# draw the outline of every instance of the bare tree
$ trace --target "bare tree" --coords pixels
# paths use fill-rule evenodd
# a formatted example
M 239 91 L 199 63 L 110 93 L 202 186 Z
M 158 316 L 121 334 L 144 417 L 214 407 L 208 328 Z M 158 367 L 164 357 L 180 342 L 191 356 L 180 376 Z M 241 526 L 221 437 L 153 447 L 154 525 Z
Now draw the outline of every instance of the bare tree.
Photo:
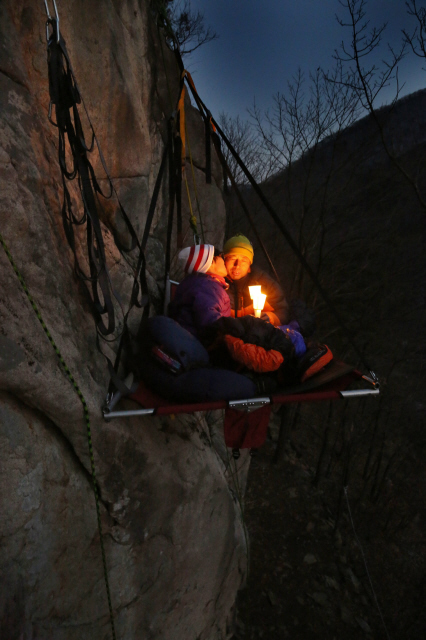
M 370 27 L 370 22 L 367 18 L 366 8 L 367 0 L 339 0 L 339 4 L 347 11 L 348 18 L 335 17 L 339 24 L 349 31 L 348 45 L 343 39 L 339 50 L 335 51 L 334 57 L 347 69 L 340 81 L 351 87 L 357 94 L 364 108 L 371 113 L 376 109 L 377 100 L 384 88 L 390 87 L 391 82 L 396 83 L 392 103 L 398 99 L 402 88 L 399 83 L 398 72 L 398 65 L 407 52 L 404 42 L 397 51 L 389 44 L 387 45 L 388 53 L 388 59 L 382 59 L 383 66 L 379 68 L 375 62 L 369 62 L 372 54 L 382 46 L 387 22 L 378 27 L 374 26 Z M 333 83 L 337 79 L 330 78 Z
M 319 68 L 309 76 L 307 83 L 301 69 L 289 84 L 287 93 L 277 93 L 273 98 L 273 107 L 264 113 L 255 106 L 249 111 L 258 139 L 258 146 L 263 148 L 263 156 L 270 156 L 270 166 L 281 175 L 282 193 L 279 208 L 285 210 L 285 217 L 301 252 L 306 256 L 319 275 L 325 249 L 326 213 L 330 206 L 329 195 L 330 179 L 349 161 L 343 154 L 337 154 L 341 133 L 355 121 L 361 110 L 359 98 L 353 88 L 338 81 L 342 79 L 342 68 L 339 62 L 332 73 L 335 83 L 328 82 L 325 73 Z M 304 272 L 300 264 L 297 264 L 292 279 L 292 288 L 300 292 L 303 288 Z M 323 145 L 327 140 L 332 142 L 325 158 L 320 159 Z M 348 171 L 341 182 L 342 189 L 346 185 L 350 176 Z M 295 164 L 298 168 L 294 174 Z
M 407 0 L 406 5 L 408 14 L 414 17 L 416 21 L 416 26 L 411 34 L 407 30 L 403 29 L 405 40 L 415 55 L 421 58 L 426 58 L 426 8 L 417 4 L 416 0 Z
M 398 64 L 407 53 L 408 44 L 416 55 L 423 56 L 425 48 L 424 35 L 425 37 L 426 15 L 425 9 L 418 7 L 415 0 L 406 1 L 408 13 L 417 19 L 418 25 L 411 35 L 403 29 L 404 38 L 398 50 L 387 44 L 388 58 L 382 60 L 382 66 L 378 67 L 375 62 L 370 62 L 373 56 L 383 44 L 383 39 L 387 23 L 379 27 L 370 26 L 366 10 L 367 0 L 339 0 L 339 4 L 346 10 L 347 18 L 336 17 L 340 25 L 350 33 L 346 41 L 341 42 L 340 50 L 336 50 L 334 56 L 344 70 L 343 77 L 337 80 L 327 76 L 328 81 L 333 83 L 337 82 L 352 89 L 357 95 L 364 109 L 371 115 L 379 133 L 383 148 L 391 161 L 415 192 L 419 204 L 426 210 L 426 198 L 421 189 L 418 172 L 411 172 L 393 148 L 390 136 L 386 134 L 386 125 L 392 114 L 392 110 L 403 88 L 399 81 Z M 386 108 L 379 109 L 377 105 L 379 99 L 383 94 L 383 90 L 393 86 L 393 96 Z
M 178 46 L 181 55 L 186 55 L 192 53 L 201 46 L 218 38 L 218 34 L 210 27 L 205 24 L 204 14 L 199 11 L 193 11 L 190 0 L 169 0 L 167 3 L 167 16 L 173 31 L 173 38 L 168 40 L 173 47 Z
M 233 117 L 222 111 L 219 116 L 219 123 L 221 128 L 230 142 L 241 158 L 257 182 L 261 182 L 265 180 L 276 171 L 276 166 L 273 158 L 269 152 L 265 149 L 260 140 L 255 129 L 249 121 L 241 119 L 239 115 Z M 247 179 L 234 157 L 225 144 L 223 148 L 224 157 L 237 184 L 243 184 L 247 183 Z
M 338 81 L 342 80 L 342 67 L 338 63 L 332 75 L 335 81 L 335 87 L 326 81 L 326 76 L 320 68 L 309 75 L 309 85 L 306 92 L 306 81 L 301 69 L 288 85 L 288 93 L 278 93 L 274 96 L 272 109 L 266 111 L 265 115 L 255 106 L 249 111 L 258 134 L 272 158 L 276 170 L 284 169 L 299 159 L 310 153 L 323 140 L 350 125 L 359 115 L 359 98 L 350 86 L 345 86 Z

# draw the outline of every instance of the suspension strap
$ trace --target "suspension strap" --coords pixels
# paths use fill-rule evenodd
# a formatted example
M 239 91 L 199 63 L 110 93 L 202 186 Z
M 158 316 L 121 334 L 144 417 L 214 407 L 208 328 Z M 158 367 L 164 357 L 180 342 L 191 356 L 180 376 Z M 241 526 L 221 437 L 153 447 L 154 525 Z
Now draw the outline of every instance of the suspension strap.
M 216 131 L 215 130 L 210 113 L 200 99 L 191 75 L 189 72 L 186 72 L 186 78 L 192 94 L 195 100 L 204 121 L 205 131 L 205 147 L 206 169 L 206 183 L 211 184 L 212 177 L 211 160 L 211 133 Z
M 181 171 L 185 184 L 190 214 L 189 222 L 194 234 L 194 237 L 197 236 L 196 219 L 193 212 L 192 203 L 186 172 L 186 153 L 187 131 L 185 113 L 184 102 L 186 91 L 185 86 L 183 86 L 178 105 L 179 129 L 179 134 L 181 142 Z M 182 247 L 182 236 L 178 229 L 178 247 Z
M 210 123 L 206 119 L 204 123 L 205 129 L 205 145 L 206 167 L 206 183 L 210 185 L 212 180 L 211 159 L 211 127 Z
M 170 22 L 164 11 L 161 14 L 163 26 L 166 30 L 169 37 L 174 41 L 176 58 L 180 72 L 180 89 L 177 107 L 177 128 L 181 143 L 181 178 L 176 177 L 176 187 L 175 192 L 177 211 L 177 227 L 178 249 L 182 246 L 181 200 L 181 180 L 182 176 L 184 178 L 190 212 L 189 222 L 194 236 L 194 242 L 199 244 L 200 238 L 197 228 L 197 221 L 194 214 L 186 172 L 186 147 L 187 145 L 190 158 L 195 196 L 200 220 L 201 234 L 204 243 L 204 231 L 197 191 L 196 186 L 190 145 L 187 132 L 184 103 L 186 92 L 184 82 L 186 76 L 191 74 L 185 70 L 179 50 L 179 46 L 174 36 Z M 210 143 L 210 139 L 208 135 L 208 141 L 209 149 L 206 148 L 206 163 L 209 167 L 206 171 L 206 182 L 211 182 L 211 177 Z M 166 77 L 170 101 L 172 103 L 167 68 L 165 62 L 161 35 L 159 33 L 162 54 L 162 58 L 164 70 Z M 176 149 L 176 159 L 178 154 Z
M 256 182 L 246 166 L 226 136 L 217 123 L 213 120 L 218 132 L 226 144 L 263 204 L 285 238 L 305 270 L 309 275 L 321 295 L 337 321 L 344 334 L 363 364 L 369 371 L 375 385 L 378 381 L 376 375 L 365 360 L 363 353 L 359 350 L 343 320 L 309 264 L 280 218 L 270 204 L 259 185 Z
M 205 242 L 204 229 L 198 193 L 195 176 L 194 167 L 190 143 L 189 136 L 186 130 L 186 137 L 191 169 L 192 181 L 200 224 L 202 241 Z M 197 221 L 195 216 L 192 212 L 192 207 L 191 212 L 190 224 L 194 234 L 194 240 L 196 244 L 200 244 L 200 239 L 197 228 Z
M 243 199 L 240 191 L 231 172 L 223 154 L 221 148 L 220 140 L 216 132 L 216 128 L 211 114 L 204 105 L 199 97 L 191 76 L 187 71 L 187 80 L 192 93 L 205 123 L 206 133 L 208 130 L 208 140 L 213 139 L 213 143 L 218 157 L 223 168 L 224 176 L 229 176 L 229 178 L 241 205 L 249 221 L 251 227 L 255 235 L 273 273 L 278 282 L 281 281 L 263 242 L 257 230 L 253 220 Z
M 258 232 L 253 219 L 245 203 L 241 192 L 236 183 L 231 171 L 221 150 L 220 140 L 216 133 L 212 133 L 213 142 L 217 155 L 222 165 L 224 171 L 229 178 L 243 210 L 256 237 L 268 263 L 278 283 L 282 282 L 281 281 L 270 256 Z
M 100 495 L 99 486 L 97 481 L 93 449 L 89 410 L 85 399 L 82 392 L 62 356 L 50 332 L 43 319 L 39 310 L 32 297 L 20 272 L 17 267 L 9 250 L 1 234 L 0 235 L 0 241 L 12 267 L 47 337 L 59 360 L 61 366 L 73 387 L 82 405 L 85 420 L 91 469 L 92 483 L 95 498 L 98 529 L 100 538 L 101 550 L 105 584 L 109 610 L 110 622 L 113 640 L 116 640 L 113 611 L 106 559 L 100 509 Z
M 181 167 L 182 171 L 184 170 L 186 157 L 186 131 L 185 108 L 185 101 L 186 89 L 184 84 L 182 87 L 178 103 L 177 114 L 178 112 L 178 135 L 180 136 L 181 144 Z
M 170 138 L 165 147 L 160 167 L 152 195 L 144 230 L 143 236 L 141 241 L 138 262 L 135 272 L 129 307 L 124 317 L 124 325 L 117 352 L 114 365 L 106 356 L 110 377 L 110 382 L 108 390 L 108 395 L 112 393 L 114 385 L 124 395 L 130 392 L 130 391 L 118 374 L 119 367 L 123 349 L 126 342 L 130 340 L 130 332 L 128 328 L 128 317 L 133 307 L 143 307 L 142 318 L 148 318 L 150 309 L 149 296 L 142 293 L 142 298 L 141 302 L 138 301 L 139 291 L 143 292 L 148 290 L 146 275 L 146 259 L 145 252 L 154 215 L 169 153 Z
M 181 56 L 178 50 L 174 50 L 178 61 L 179 68 L 181 69 L 182 75 L 186 80 L 204 121 L 205 129 L 205 146 L 206 168 L 206 183 L 211 184 L 211 132 L 215 130 L 210 113 L 200 99 L 191 75 L 186 69 L 185 71 Z
M 177 237 L 177 247 L 181 248 L 183 243 L 182 230 L 182 180 L 185 167 L 185 159 L 186 155 L 185 146 L 185 115 L 184 106 L 185 86 L 181 80 L 181 92 L 178 104 L 176 123 L 176 128 L 174 136 L 174 150 L 175 152 L 174 165 L 175 194 L 176 200 Z
M 186 79 L 191 92 L 204 119 L 208 119 L 214 129 L 221 137 L 234 157 L 240 167 L 243 171 L 256 193 L 302 265 L 311 278 L 316 287 L 337 321 L 340 327 L 362 363 L 368 370 L 370 374 L 374 385 L 378 385 L 378 378 L 366 361 L 363 354 L 354 341 L 343 320 L 309 264 L 280 218 L 270 204 L 260 187 L 255 180 L 227 137 L 221 129 L 219 125 L 211 115 L 207 108 L 199 96 L 192 79 L 191 75 L 187 71 Z
M 171 258 L 171 244 L 173 223 L 174 207 L 176 190 L 175 173 L 175 153 L 173 147 L 174 138 L 173 133 L 174 120 L 171 118 L 168 124 L 168 134 L 169 138 L 168 153 L 169 179 L 169 206 L 167 230 L 166 243 L 165 268 L 165 280 L 164 285 L 166 290 L 166 283 L 170 272 Z

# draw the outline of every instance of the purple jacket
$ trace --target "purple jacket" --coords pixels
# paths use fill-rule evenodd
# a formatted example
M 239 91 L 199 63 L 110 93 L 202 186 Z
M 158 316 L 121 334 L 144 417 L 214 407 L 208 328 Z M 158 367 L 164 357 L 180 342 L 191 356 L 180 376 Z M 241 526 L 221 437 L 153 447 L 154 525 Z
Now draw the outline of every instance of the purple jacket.
M 169 315 L 197 338 L 201 339 L 206 328 L 221 317 L 229 317 L 231 313 L 230 299 L 226 292 L 227 284 L 219 282 L 215 277 L 201 273 L 192 273 L 185 277 L 176 290 L 174 298 L 169 306 Z

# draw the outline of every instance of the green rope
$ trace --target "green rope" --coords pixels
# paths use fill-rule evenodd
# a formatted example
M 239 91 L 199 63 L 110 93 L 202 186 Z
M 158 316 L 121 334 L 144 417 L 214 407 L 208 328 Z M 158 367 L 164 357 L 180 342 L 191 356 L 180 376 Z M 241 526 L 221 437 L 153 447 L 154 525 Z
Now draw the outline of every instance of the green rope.
M 233 482 L 235 489 L 236 497 L 240 508 L 241 518 L 241 522 L 243 530 L 246 545 L 247 557 L 247 576 L 249 576 L 250 570 L 250 554 L 249 539 L 248 530 L 245 518 L 245 514 L 244 501 L 238 477 L 238 470 L 236 461 L 234 457 L 230 458 L 229 452 L 229 448 L 226 446 L 227 457 L 228 463 L 227 468 L 230 472 L 230 478 Z M 231 469 L 231 464 L 232 460 L 234 464 L 234 473 Z
M 199 238 L 197 228 L 197 221 L 195 216 L 193 212 L 192 203 L 190 194 L 189 187 L 185 169 L 184 168 L 183 175 L 186 187 L 188 202 L 190 213 L 189 219 L 189 223 L 194 235 L 194 238 L 198 238 L 198 245 L 199 243 Z
M 99 497 L 99 490 L 96 477 L 95 464 L 93 452 L 92 439 L 89 412 L 86 401 L 78 385 L 65 362 L 38 309 L 25 283 L 1 234 L 0 235 L 0 241 L 6 254 L 35 313 L 64 370 L 81 402 L 83 407 L 84 417 L 86 424 L 91 470 L 96 506 L 98 529 L 99 530 L 104 574 L 108 603 L 113 640 L 116 640 L 114 621 L 106 560 L 103 538 L 103 534 L 100 514 Z

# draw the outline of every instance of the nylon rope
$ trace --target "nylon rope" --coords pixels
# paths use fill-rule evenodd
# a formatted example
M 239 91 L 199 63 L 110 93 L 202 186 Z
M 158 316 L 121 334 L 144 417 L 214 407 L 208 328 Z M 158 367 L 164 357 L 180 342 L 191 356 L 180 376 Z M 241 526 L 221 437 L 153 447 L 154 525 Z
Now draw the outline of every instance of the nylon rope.
M 197 226 L 197 220 L 194 214 L 192 204 L 186 172 L 184 167 L 183 173 L 187 194 L 190 213 L 189 222 L 191 228 L 194 234 L 194 238 L 199 242 L 199 236 Z M 195 182 L 195 177 L 193 169 L 193 165 L 191 151 L 187 133 L 186 118 L 185 119 L 184 129 L 185 135 L 185 142 L 187 141 L 193 176 L 194 189 L 197 206 L 200 222 L 202 240 L 205 241 L 203 225 L 201 217 L 200 207 Z M 158 27 L 163 67 L 166 79 L 170 104 L 172 109 L 173 109 L 169 79 L 167 68 L 165 61 L 163 45 L 159 27 Z M 168 28 L 173 31 L 168 17 L 164 14 L 162 16 Z
M 189 223 L 194 235 L 194 244 L 199 243 L 199 236 L 197 226 L 197 220 L 194 213 L 186 170 L 186 147 L 188 142 L 188 150 L 190 154 L 190 148 L 187 133 L 186 117 L 184 101 L 185 97 L 185 86 L 183 83 L 181 93 L 178 103 L 179 125 L 179 132 L 182 143 L 181 162 L 181 168 L 182 174 L 185 184 L 188 202 L 189 212 Z M 181 75 L 181 81 L 182 83 L 186 72 L 184 71 Z
M 194 237 L 198 238 L 198 233 L 196 220 L 195 216 L 193 212 L 192 202 L 190 194 L 188 182 L 185 167 L 183 170 L 183 175 L 185 183 L 188 201 L 189 211 L 190 209 L 190 215 L 189 222 L 194 234 Z
M 116 640 L 114 620 L 105 551 L 103 539 L 103 533 L 101 521 L 99 499 L 99 489 L 96 477 L 96 473 L 92 441 L 89 410 L 86 401 L 82 392 L 66 363 L 49 330 L 45 323 L 37 306 L 32 297 L 20 272 L 1 234 L 0 235 L 0 242 L 15 273 L 46 335 L 58 358 L 61 365 L 73 387 L 82 405 L 83 409 L 87 435 L 93 487 L 95 498 L 98 528 L 100 539 L 102 559 L 109 612 L 112 635 L 113 640 Z
M 229 454 L 229 447 L 226 447 L 228 462 L 227 468 L 230 472 L 230 478 L 234 484 L 237 501 L 239 505 L 241 516 L 241 521 L 246 545 L 247 557 L 247 575 L 249 575 L 250 569 L 250 557 L 249 538 L 247 525 L 245 519 L 244 506 L 243 502 L 243 498 L 238 477 L 238 472 L 237 463 L 235 458 Z M 234 465 L 234 472 L 232 472 L 231 468 L 232 460 Z
M 186 139 L 187 143 L 190 162 L 192 177 L 194 191 L 197 208 L 200 224 L 202 241 L 205 242 L 204 228 L 202 220 L 201 211 L 196 183 L 195 179 L 195 175 L 190 143 L 187 128 L 186 119 L 185 121 L 185 125 Z M 197 222 L 194 215 L 195 227 L 196 230 L 196 224 Z

